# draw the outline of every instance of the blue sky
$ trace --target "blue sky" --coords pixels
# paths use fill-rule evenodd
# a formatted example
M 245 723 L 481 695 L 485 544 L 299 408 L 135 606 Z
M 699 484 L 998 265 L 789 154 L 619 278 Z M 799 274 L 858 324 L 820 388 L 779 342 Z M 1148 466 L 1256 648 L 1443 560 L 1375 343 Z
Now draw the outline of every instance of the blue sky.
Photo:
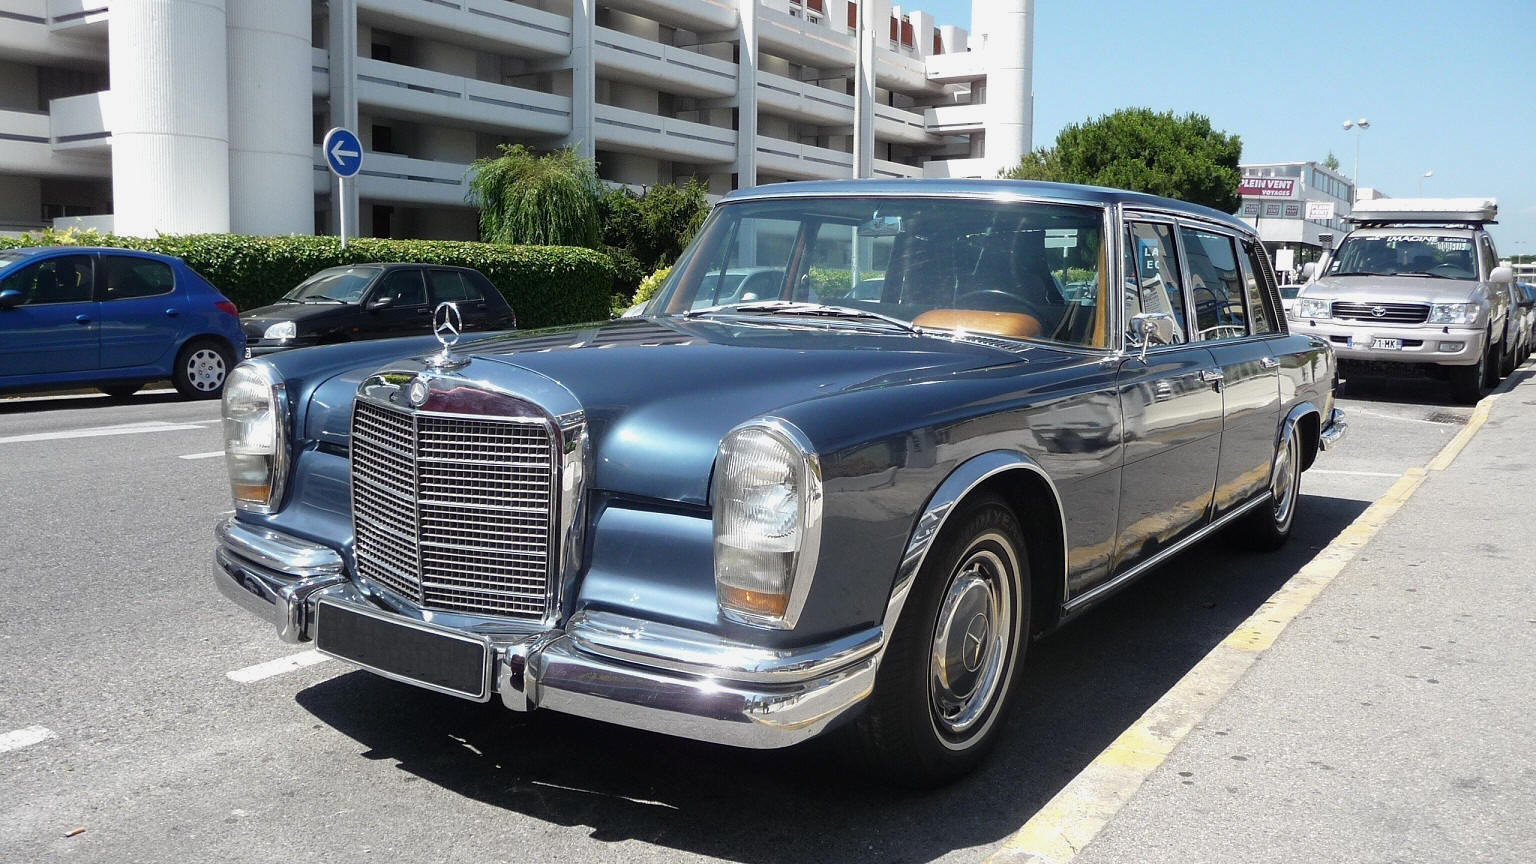
M 1062 126 L 1130 105 L 1206 114 L 1217 128 L 1242 137 L 1244 161 L 1322 160 L 1331 149 L 1346 174 L 1354 174 L 1356 131 L 1342 131 L 1342 120 L 1368 117 L 1372 127 L 1360 138 L 1360 181 L 1396 197 L 1415 196 L 1424 171 L 1434 171 L 1423 187 L 1425 195 L 1497 197 L 1501 223 L 1492 230 L 1501 255 L 1536 254 L 1536 24 L 1536 3 L 1531 0 L 1481 0 L 1475 3 L 1246 0 L 1174 0 L 1157 4 L 1122 0 L 1036 0 L 1034 146 L 1050 145 Z M 969 25 L 970 0 L 920 0 L 906 5 L 931 11 L 940 22 Z

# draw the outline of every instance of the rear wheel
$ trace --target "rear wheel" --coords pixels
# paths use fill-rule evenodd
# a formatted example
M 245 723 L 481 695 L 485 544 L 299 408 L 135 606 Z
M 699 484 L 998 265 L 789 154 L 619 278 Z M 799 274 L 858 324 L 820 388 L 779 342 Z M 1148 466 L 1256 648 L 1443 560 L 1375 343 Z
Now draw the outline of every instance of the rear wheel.
M 230 369 L 234 366 L 231 352 L 221 343 L 208 339 L 193 341 L 185 346 L 178 355 L 172 377 L 174 386 L 183 397 L 191 399 L 206 399 L 219 397 Z
M 1287 541 L 1292 531 L 1299 502 L 1299 492 L 1302 470 L 1303 445 L 1302 441 L 1303 425 L 1298 423 L 1293 425 L 1285 441 L 1278 450 L 1272 467 L 1269 506 L 1258 506 L 1241 521 L 1243 545 L 1256 551 L 1271 551 L 1277 549 Z
M 1476 404 L 1485 394 L 1488 387 L 1488 368 L 1491 364 L 1489 355 L 1491 351 L 1491 347 L 1481 352 L 1477 365 L 1450 367 L 1451 390 L 1456 400 L 1464 404 Z
M 870 769 L 903 786 L 926 787 L 954 780 L 975 768 L 998 737 L 1030 633 L 1030 574 L 1022 534 L 1012 510 L 1000 499 L 988 495 L 963 505 L 925 560 L 879 667 L 876 684 L 865 713 L 848 730 L 856 752 Z

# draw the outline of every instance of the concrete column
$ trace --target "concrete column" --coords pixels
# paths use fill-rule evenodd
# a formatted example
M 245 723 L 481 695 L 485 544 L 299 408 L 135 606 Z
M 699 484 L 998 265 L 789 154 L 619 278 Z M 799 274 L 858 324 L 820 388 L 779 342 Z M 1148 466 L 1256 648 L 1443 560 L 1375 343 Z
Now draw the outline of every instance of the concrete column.
M 570 57 L 571 70 L 572 130 L 564 143 L 575 149 L 578 154 L 590 159 L 595 157 L 595 124 L 596 83 L 594 49 L 594 35 L 597 0 L 572 0 L 572 49 Z
M 866 0 L 858 5 L 859 22 L 857 47 L 858 55 L 854 71 L 855 83 L 853 141 L 853 178 L 869 178 L 873 176 L 874 145 L 874 106 L 877 39 L 885 39 L 888 35 L 888 14 L 882 16 L 881 8 L 889 8 L 871 0 Z
M 158 233 L 228 232 L 230 225 L 229 194 L 229 109 L 227 76 L 225 0 L 115 0 L 109 20 L 109 65 L 113 96 L 112 176 L 116 232 L 147 237 Z
M 1017 163 L 1032 147 L 1032 66 L 1034 23 L 1034 0 L 990 0 L 985 41 L 987 113 L 984 123 L 987 176 Z
M 749 188 L 757 185 L 756 140 L 758 136 L 757 87 L 757 72 L 760 60 L 757 36 L 757 0 L 738 0 L 739 20 L 739 56 L 737 72 L 737 129 L 738 135 L 737 156 L 734 168 L 738 188 Z
M 332 127 L 344 127 L 353 131 L 364 141 L 364 130 L 360 130 L 356 91 L 356 62 L 358 55 L 358 28 L 356 0 L 329 0 L 328 43 L 330 90 L 330 105 L 329 122 Z M 356 178 L 347 182 L 345 195 L 337 197 L 335 177 L 327 170 L 326 176 L 331 185 L 331 228 L 338 233 L 343 209 L 349 235 L 360 236 L 359 200 Z
M 237 233 L 273 235 L 312 232 L 314 220 L 311 75 L 311 6 L 308 0 L 265 0 L 261 3 L 235 2 L 228 9 L 227 45 L 229 92 L 229 150 L 230 228 Z

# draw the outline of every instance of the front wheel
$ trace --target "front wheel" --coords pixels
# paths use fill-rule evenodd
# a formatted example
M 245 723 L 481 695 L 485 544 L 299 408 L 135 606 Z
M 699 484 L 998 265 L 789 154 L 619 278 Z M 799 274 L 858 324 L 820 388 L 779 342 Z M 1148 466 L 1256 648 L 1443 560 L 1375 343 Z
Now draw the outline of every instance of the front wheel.
M 220 395 L 229 371 L 234 366 L 231 352 L 219 342 L 204 339 L 189 343 L 179 352 L 173 372 L 172 379 L 174 386 L 185 399 L 211 399 Z
M 988 495 L 962 506 L 931 550 L 916 579 L 880 665 L 874 691 L 864 714 L 849 729 L 855 750 L 871 770 L 903 786 L 928 787 L 951 781 L 974 769 L 998 737 L 1030 633 L 1030 573 L 1022 534 L 1012 510 L 1000 499 Z
M 1476 404 L 1485 394 L 1489 386 L 1487 379 L 1490 363 L 1491 346 L 1480 353 L 1478 363 L 1473 366 L 1465 366 L 1451 367 L 1450 372 L 1451 389 L 1456 401 L 1465 404 Z

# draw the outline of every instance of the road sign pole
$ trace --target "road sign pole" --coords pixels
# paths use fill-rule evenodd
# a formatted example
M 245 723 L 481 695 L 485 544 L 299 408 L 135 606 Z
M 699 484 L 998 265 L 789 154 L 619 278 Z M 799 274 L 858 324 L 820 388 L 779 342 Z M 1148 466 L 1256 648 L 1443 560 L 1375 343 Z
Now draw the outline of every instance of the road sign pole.
M 347 245 L 347 224 L 346 217 L 347 205 L 345 193 L 345 178 L 337 176 L 338 187 L 337 200 L 339 220 L 340 246 L 345 249 Z
M 328 167 L 337 177 L 337 205 L 340 245 L 345 249 L 348 241 L 347 211 L 348 207 L 346 179 L 360 173 L 363 157 L 363 146 L 354 132 L 337 126 L 328 132 L 322 143 L 322 151 Z

